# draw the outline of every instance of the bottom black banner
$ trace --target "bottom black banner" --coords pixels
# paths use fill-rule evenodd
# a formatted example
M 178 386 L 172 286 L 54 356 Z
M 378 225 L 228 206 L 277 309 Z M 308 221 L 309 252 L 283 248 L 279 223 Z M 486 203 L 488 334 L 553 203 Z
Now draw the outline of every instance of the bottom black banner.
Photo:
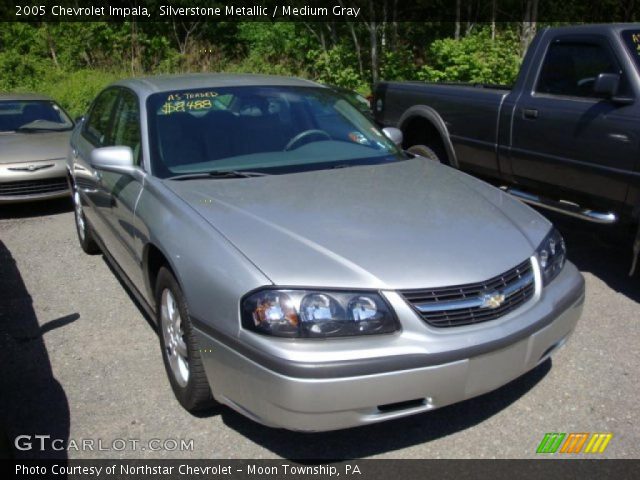
M 26 460 L 2 460 L 3 470 L 11 477 L 25 480 L 34 478 L 115 480 L 120 479 L 134 480 L 141 479 L 169 479 L 200 480 L 217 478 L 238 479 L 253 479 L 280 478 L 305 479 L 350 478 L 368 480 L 457 479 L 494 479 L 509 478 L 542 480 L 560 478 L 564 480 L 575 479 L 637 479 L 640 472 L 640 460 L 408 460 L 369 460 L 306 462 L 279 460 L 233 460 L 213 459 L 209 460 Z

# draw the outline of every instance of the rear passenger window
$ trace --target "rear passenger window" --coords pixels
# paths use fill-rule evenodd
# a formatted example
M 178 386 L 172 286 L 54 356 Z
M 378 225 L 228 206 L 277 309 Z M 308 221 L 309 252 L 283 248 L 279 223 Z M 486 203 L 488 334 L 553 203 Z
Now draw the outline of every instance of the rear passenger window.
M 101 147 L 113 145 L 112 141 L 110 128 L 113 110 L 118 96 L 118 90 L 114 89 L 110 89 L 103 92 L 96 100 L 89 114 L 86 125 L 84 129 L 84 133 L 88 140 L 97 147 Z
M 566 43 L 555 43 L 550 46 L 544 61 L 536 89 L 537 93 L 578 97 L 599 97 L 593 91 L 593 86 L 598 75 L 602 73 L 621 73 L 617 62 L 610 52 L 600 45 L 587 43 Z

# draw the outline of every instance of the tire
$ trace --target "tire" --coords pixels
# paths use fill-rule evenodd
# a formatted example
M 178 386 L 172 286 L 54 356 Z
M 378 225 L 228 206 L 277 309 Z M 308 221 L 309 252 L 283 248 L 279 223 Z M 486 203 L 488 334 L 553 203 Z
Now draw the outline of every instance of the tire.
M 72 185 L 72 200 L 74 207 L 74 217 L 77 235 L 81 248 L 86 254 L 93 255 L 100 253 L 100 249 L 94 238 L 92 230 L 85 217 L 81 200 L 80 195 L 76 187 Z
M 206 377 L 201 357 L 201 352 L 194 333 L 186 301 L 180 286 L 171 271 L 165 267 L 161 267 L 158 273 L 155 292 L 158 331 L 163 360 L 170 383 L 177 400 L 188 412 L 196 412 L 214 407 L 218 404 L 213 398 L 210 386 Z
M 443 163 L 439 156 L 430 148 L 424 145 L 413 145 L 407 149 L 408 152 L 428 159 L 439 163 Z

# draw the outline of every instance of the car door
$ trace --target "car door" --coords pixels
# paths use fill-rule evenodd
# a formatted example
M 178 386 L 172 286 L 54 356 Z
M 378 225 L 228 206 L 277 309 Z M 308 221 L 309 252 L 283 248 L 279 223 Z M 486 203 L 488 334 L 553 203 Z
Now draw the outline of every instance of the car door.
M 600 73 L 616 73 L 621 75 L 620 94 L 631 95 L 630 86 L 615 52 L 606 38 L 597 36 L 572 36 L 555 38 L 551 41 L 532 89 L 525 89 L 515 108 L 512 125 L 511 164 L 514 176 L 518 182 L 543 187 L 552 186 L 553 193 L 566 200 L 583 199 L 587 206 L 609 206 L 624 202 L 628 188 L 627 172 L 632 171 L 636 162 L 638 141 L 631 120 L 631 106 L 618 104 L 597 96 L 593 90 L 594 81 Z
M 72 143 L 73 167 L 76 184 L 80 192 L 82 202 L 90 208 L 85 208 L 85 216 L 104 244 L 108 249 L 113 243 L 114 239 L 107 220 L 107 216 L 111 207 L 110 193 L 105 189 L 102 180 L 103 172 L 96 170 L 91 164 L 91 153 L 94 149 L 112 145 L 112 123 L 120 92 L 115 88 L 108 88 L 98 95 L 82 123 L 79 135 L 75 135 Z
M 135 285 L 144 285 L 141 270 L 140 248 L 135 248 L 140 242 L 140 236 L 136 226 L 135 207 L 142 191 L 145 175 L 142 164 L 140 113 L 138 96 L 131 90 L 124 88 L 119 88 L 119 100 L 116 104 L 113 117 L 111 143 L 115 146 L 126 146 L 132 149 L 134 160 L 134 165 L 138 168 L 133 172 L 123 173 L 108 171 L 103 172 L 101 178 L 101 187 L 109 197 L 110 208 L 106 211 L 106 219 L 115 240 L 111 253 L 115 260 Z

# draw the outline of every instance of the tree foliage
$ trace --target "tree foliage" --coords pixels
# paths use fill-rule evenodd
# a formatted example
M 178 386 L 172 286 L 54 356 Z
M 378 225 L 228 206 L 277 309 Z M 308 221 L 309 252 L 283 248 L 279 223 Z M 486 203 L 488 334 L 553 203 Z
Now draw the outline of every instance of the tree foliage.
M 55 23 L 4 23 L 0 31 L 0 91 L 36 91 L 52 95 L 74 115 L 81 114 L 98 91 L 114 79 L 133 76 L 193 72 L 248 72 L 299 76 L 368 93 L 375 79 L 396 80 L 452 81 L 512 84 L 516 78 L 524 48 L 535 30 L 540 27 L 540 16 L 550 19 L 587 18 L 590 11 L 578 0 L 551 3 L 543 0 L 459 0 L 455 2 L 440 0 L 416 0 L 412 3 L 393 0 L 351 0 L 361 6 L 363 14 L 359 22 L 210 22 L 202 21 Z M 597 6 L 599 19 L 637 19 L 633 0 L 604 0 Z M 455 21 L 410 22 L 397 20 L 410 16 L 414 12 L 422 12 L 424 18 L 429 18 L 429 12 Z
M 510 85 L 514 83 L 519 70 L 521 59 L 519 52 L 519 39 L 510 31 L 498 36 L 492 41 L 488 29 L 484 29 L 457 40 L 449 38 L 436 40 L 431 45 L 428 52 L 428 62 L 417 72 L 416 76 L 419 80 L 482 83 L 488 83 Z

